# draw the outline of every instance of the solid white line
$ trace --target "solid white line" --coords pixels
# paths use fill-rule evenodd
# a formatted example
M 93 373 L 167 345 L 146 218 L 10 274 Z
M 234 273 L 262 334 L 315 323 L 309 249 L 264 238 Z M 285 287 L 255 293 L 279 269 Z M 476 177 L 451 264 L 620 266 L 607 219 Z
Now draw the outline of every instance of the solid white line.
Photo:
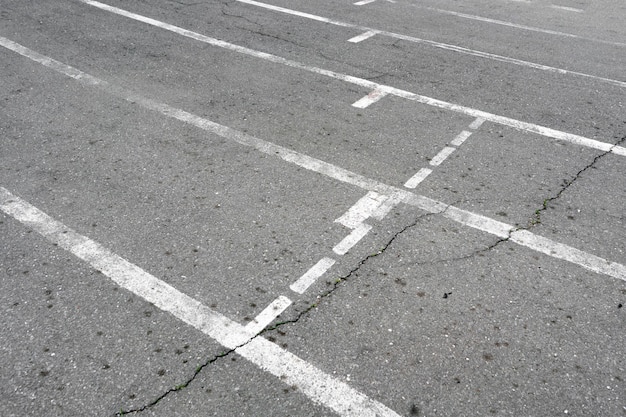
M 245 327 L 248 332 L 255 334 L 257 334 L 267 327 L 267 326 L 287 308 L 292 304 L 292 301 L 288 298 L 284 296 L 279 296 L 251 321 Z
M 358 43 L 362 41 L 370 38 L 374 36 L 380 32 L 374 30 L 370 30 L 370 31 L 365 32 L 348 40 L 348 42 L 354 43 Z
M 327 407 L 345 417 L 375 416 L 399 417 L 394 411 L 371 399 L 273 343 L 251 332 L 244 327 L 188 296 L 117 255 L 90 239 L 75 232 L 28 203 L 12 194 L 4 188 L 0 187 L 0 210 L 42 235 L 52 242 L 83 260 L 119 285 L 207 335 L 226 348 L 231 349 L 263 370 L 269 372 L 288 385 L 296 384 L 301 392 L 317 403 Z
M 291 290 L 297 293 L 302 294 L 320 277 L 329 269 L 335 264 L 335 260 L 327 257 L 321 259 L 295 282 L 290 286 Z
M 333 249 L 334 252 L 339 255 L 344 255 L 366 235 L 372 228 L 370 225 L 363 223 L 356 228 L 352 230 L 352 232 L 336 245 Z
M 263 153 L 273 155 L 293 164 L 344 183 L 353 185 L 368 191 L 372 191 L 399 199 L 406 203 L 433 214 L 440 214 L 464 225 L 502 237 L 507 237 L 513 227 L 489 218 L 451 206 L 446 204 L 363 176 L 317 159 L 246 134 L 184 111 L 150 99 L 109 84 L 74 68 L 33 51 L 5 38 L 0 37 L 0 45 L 60 73 L 76 79 L 88 85 L 94 85 L 108 93 L 164 115 L 198 127 L 206 131 L 234 141 L 245 146 L 249 146 Z M 626 148 L 609 145 L 608 150 L 619 155 L 626 156 Z M 624 279 L 621 275 L 616 274 L 613 267 L 607 274 L 615 278 Z M 474 117 L 483 117 L 489 120 L 484 111 Z M 600 269 L 594 272 L 603 273 Z M 575 263 L 573 258 L 568 260 Z
M 361 198 L 341 216 L 334 221 L 354 230 L 358 226 L 364 221 L 368 219 L 380 206 L 383 202 L 384 203 L 389 197 L 375 192 L 371 191 Z
M 364 0 L 353 3 L 353 4 L 358 6 L 365 5 L 375 2 L 377 0 Z
M 375 103 L 388 94 L 386 91 L 379 89 L 375 89 L 367 95 L 352 104 L 353 107 L 365 109 L 372 104 Z
M 554 5 L 554 4 L 549 6 L 552 8 L 573 12 L 579 13 L 583 13 L 585 11 L 581 9 L 564 6 Z
M 449 143 L 452 145 L 458 147 L 462 145 L 472 134 L 472 132 L 468 131 L 463 131 L 458 135 Z
M 252 0 L 235 0 L 242 3 L 253 5 L 263 8 L 297 16 L 303 17 L 330 24 L 353 28 L 365 31 L 375 30 L 382 35 L 415 43 L 425 44 L 434 47 L 460 53 L 526 67 L 558 74 L 579 76 L 619 86 L 626 89 L 626 82 L 569 70 L 554 67 L 490 53 L 480 51 L 453 45 L 400 34 L 334 20 L 289 9 L 274 6 Z
M 485 119 L 481 118 L 476 118 L 469 126 L 470 129 L 475 130 L 482 126 L 482 125 L 485 121 Z
M 409 179 L 404 185 L 407 188 L 413 189 L 415 188 L 432 173 L 432 170 L 427 168 L 421 168 L 418 172 Z
M 446 146 L 448 147 L 443 148 L 436 156 L 431 159 L 430 164 L 432 166 L 438 166 L 453 153 L 456 149 L 456 148 Z

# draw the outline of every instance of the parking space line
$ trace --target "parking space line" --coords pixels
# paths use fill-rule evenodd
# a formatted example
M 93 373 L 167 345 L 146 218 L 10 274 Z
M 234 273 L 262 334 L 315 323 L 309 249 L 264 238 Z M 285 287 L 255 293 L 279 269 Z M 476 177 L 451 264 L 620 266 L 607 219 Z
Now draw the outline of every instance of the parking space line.
M 557 5 L 551 4 L 550 7 L 556 9 L 573 12 L 579 13 L 583 13 L 584 11 L 584 10 L 576 8 L 564 6 Z
M 409 179 L 404 185 L 407 188 L 415 189 L 413 188 L 415 188 L 423 181 L 433 172 L 431 169 L 425 168 L 421 168 L 418 172 Z
M 456 149 L 457 148 L 453 147 L 446 146 L 436 155 L 430 161 L 430 165 L 433 166 L 438 166 L 453 153 Z
M 286 309 L 293 303 L 289 298 L 281 295 L 273 301 L 260 313 L 250 322 L 245 327 L 248 332 L 255 334 L 259 333 Z
M 348 40 L 348 42 L 354 43 L 358 43 L 362 41 L 370 38 L 374 36 L 380 32 L 374 30 L 370 30 L 363 33 Z
M 461 146 L 467 139 L 471 136 L 472 132 L 466 131 L 464 130 L 451 141 L 450 144 L 457 147 Z
M 273 343 L 197 301 L 117 255 L 90 239 L 79 234 L 8 191 L 0 186 L 0 210 L 9 216 L 42 235 L 51 242 L 68 251 L 108 277 L 121 287 L 131 292 L 207 335 L 226 348 L 231 349 L 263 370 L 270 373 L 288 385 L 297 385 L 300 391 L 313 401 L 329 408 L 342 416 L 351 417 L 370 416 L 400 417 L 392 410 L 370 398 Z
M 615 147 L 610 144 L 581 136 L 510 118 L 420 95 L 360 78 L 303 64 L 270 54 L 243 47 L 222 41 L 165 23 L 161 22 L 91 0 L 78 0 L 114 13 L 171 31 L 206 43 L 265 60 L 336 79 L 373 90 L 379 89 L 389 94 L 431 106 L 440 108 L 467 115 L 528 132 L 536 133 L 543 136 L 573 143 L 583 146 L 604 151 L 609 150 L 614 153 L 626 157 L 626 147 Z M 31 50 L 0 36 L 0 44 L 25 56 L 44 57 L 40 54 L 27 52 Z M 40 60 L 31 58 L 47 66 L 51 66 Z
M 363 5 L 367 5 L 367 4 L 375 2 L 377 0 L 362 0 L 352 4 L 359 6 Z
M 344 255 L 364 237 L 373 227 L 365 223 L 361 223 L 359 226 L 352 230 L 352 232 L 336 245 L 332 250 L 338 255 Z
M 375 192 L 371 191 L 360 199 L 341 216 L 334 221 L 348 228 L 353 229 L 357 227 L 371 216 L 388 198 L 389 197 Z
M 459 53 L 497 61 L 553 73 L 583 77 L 615 85 L 626 89 L 626 82 L 579 72 L 564 69 L 504 56 L 463 47 L 410 36 L 363 26 L 334 20 L 310 14 L 271 5 L 253 0 L 235 0 L 239 2 L 267 9 L 314 20 L 343 27 L 348 27 L 364 31 L 368 31 L 375 30 L 381 35 L 409 42 L 428 45 L 437 48 Z M 79 0 L 91 3 L 93 0 Z
M 353 107 L 364 109 L 371 105 L 371 104 L 375 103 L 388 94 L 388 92 L 382 89 L 375 89 L 367 95 L 352 104 Z
M 393 196 L 405 203 L 434 214 L 440 214 L 461 224 L 504 238 L 508 238 L 514 227 L 472 212 L 466 211 L 430 198 L 374 180 L 334 165 L 219 124 L 190 113 L 147 98 L 113 85 L 53 59 L 40 54 L 0 36 L 0 45 L 56 71 L 86 84 L 95 86 L 110 94 L 166 116 L 192 125 L 219 136 L 253 148 L 265 154 L 272 155 L 306 169 L 347 184 L 388 196 Z M 581 257 L 559 257 L 599 273 L 603 273 L 615 278 L 626 280 L 626 266 L 603 260 L 611 268 L 591 269 L 592 263 L 578 263 Z M 521 238 L 516 242 L 537 251 L 553 256 L 545 251 L 542 238 L 535 240 Z M 610 145 L 606 151 L 618 154 L 615 150 L 619 148 L 622 155 L 626 155 L 626 149 L 615 145 Z M 554 242 L 564 251 L 581 252 L 577 249 Z
M 331 258 L 325 257 L 320 260 L 313 266 L 295 282 L 291 284 L 290 289 L 296 293 L 303 294 L 308 288 L 311 285 L 329 269 L 334 265 L 336 261 Z

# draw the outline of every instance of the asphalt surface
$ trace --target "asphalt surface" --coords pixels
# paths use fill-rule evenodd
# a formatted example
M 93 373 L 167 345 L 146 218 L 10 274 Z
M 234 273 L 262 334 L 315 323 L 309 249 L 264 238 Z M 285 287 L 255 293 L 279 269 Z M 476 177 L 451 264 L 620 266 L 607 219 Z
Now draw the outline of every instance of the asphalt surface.
M 316 1 L 107 0 L 106 5 L 88 0 L 0 0 L 0 413 L 4 416 L 269 416 L 626 416 L 626 29 L 626 7 L 620 1 L 389 1 L 356 2 Z

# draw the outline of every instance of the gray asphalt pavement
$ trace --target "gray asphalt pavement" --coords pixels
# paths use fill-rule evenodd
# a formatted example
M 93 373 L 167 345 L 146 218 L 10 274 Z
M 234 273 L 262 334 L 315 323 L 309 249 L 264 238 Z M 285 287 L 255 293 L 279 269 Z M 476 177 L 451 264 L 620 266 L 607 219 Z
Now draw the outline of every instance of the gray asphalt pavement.
M 444 0 L 307 1 L 119 0 L 0 1 L 0 413 L 4 416 L 488 416 L 626 416 L 626 28 L 626 7 L 619 1 L 500 0 L 459 2 Z

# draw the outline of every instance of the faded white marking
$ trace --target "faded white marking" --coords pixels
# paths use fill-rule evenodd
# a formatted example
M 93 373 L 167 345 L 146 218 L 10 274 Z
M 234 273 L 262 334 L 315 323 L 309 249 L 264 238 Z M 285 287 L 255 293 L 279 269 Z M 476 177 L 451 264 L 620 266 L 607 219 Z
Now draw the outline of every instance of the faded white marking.
M 279 296 L 251 321 L 245 327 L 248 332 L 255 334 L 257 334 L 263 330 L 287 308 L 292 304 L 292 301 L 288 298 L 284 296 Z
M 413 189 L 415 188 L 432 173 L 432 170 L 427 168 L 421 168 L 418 172 L 409 179 L 404 185 L 407 188 Z
M 352 104 L 353 107 L 360 108 L 365 108 L 378 101 L 389 93 L 385 91 L 380 89 L 376 89 L 367 95 Z
M 380 206 L 383 203 L 388 199 L 388 197 L 372 191 L 371 191 L 361 198 L 341 216 L 334 221 L 354 230 L 358 226 L 364 221 L 368 219 Z
M 432 166 L 438 166 L 453 153 L 456 149 L 457 148 L 451 147 L 444 147 L 435 157 L 434 156 L 430 162 L 431 167 Z
M 552 8 L 567 11 L 579 13 L 583 13 L 584 11 L 584 10 L 576 8 L 564 6 L 556 5 L 555 6 L 554 4 L 549 6 Z
M 382 220 L 392 209 L 402 202 L 402 196 L 395 193 L 388 197 L 372 214 L 371 217 L 378 220 Z
M 374 30 L 370 30 L 370 31 L 365 32 L 348 40 L 348 42 L 354 43 L 358 43 L 362 41 L 370 38 L 374 36 L 380 32 Z
M 475 130 L 481 127 L 482 125 L 485 121 L 485 119 L 478 117 L 480 118 L 476 118 L 469 126 L 470 129 Z
M 352 230 L 352 232 L 347 236 L 333 248 L 334 252 L 339 255 L 344 255 L 366 235 L 373 227 L 369 225 L 362 222 L 359 226 Z
M 454 140 L 449 143 L 452 145 L 458 147 L 462 145 L 472 134 L 472 132 L 468 131 L 463 131 L 453 139 Z
M 225 347 L 231 349 L 263 370 L 272 374 L 288 385 L 296 384 L 301 392 L 317 403 L 327 407 L 342 416 L 358 417 L 363 416 L 376 417 L 380 416 L 399 417 L 395 412 L 325 373 L 291 353 L 260 336 L 255 337 L 253 332 L 188 296 L 117 255 L 90 239 L 75 232 L 23 200 L 15 196 L 0 186 L 0 210 L 86 262 L 95 269 L 100 271 L 121 287 L 135 294 L 212 338 Z
M 297 293 L 302 294 L 320 277 L 329 269 L 334 265 L 336 261 L 334 259 L 325 257 L 319 261 L 304 274 L 294 283 L 290 287 L 291 290 Z

